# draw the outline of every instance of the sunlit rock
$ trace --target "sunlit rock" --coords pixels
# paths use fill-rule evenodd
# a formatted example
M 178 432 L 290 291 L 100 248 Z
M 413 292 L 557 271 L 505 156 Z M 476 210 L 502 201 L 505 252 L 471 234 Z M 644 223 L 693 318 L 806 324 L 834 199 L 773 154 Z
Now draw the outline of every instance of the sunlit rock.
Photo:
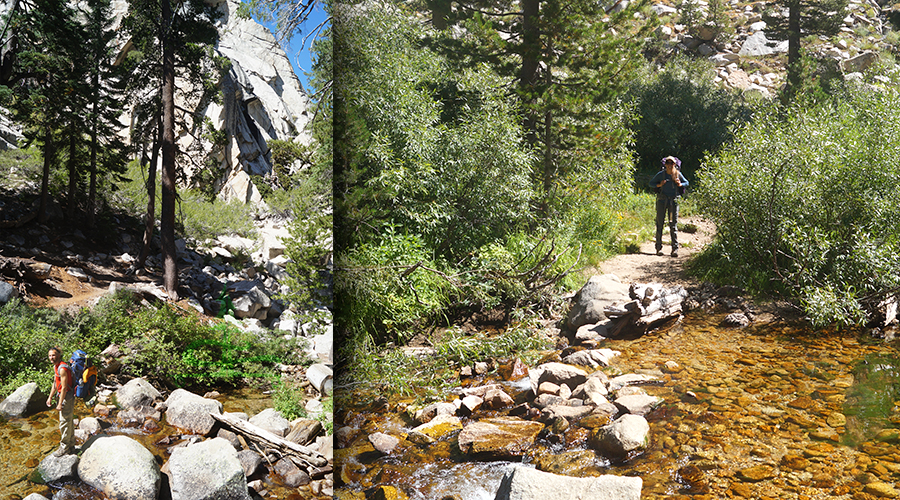
M 453 432 L 463 428 L 461 421 L 457 416 L 443 414 L 437 416 L 428 422 L 421 425 L 411 430 L 409 439 L 418 442 L 423 442 L 427 443 L 440 439 Z
M 752 482 L 758 482 L 775 478 L 777 475 L 777 471 L 772 466 L 766 465 L 758 465 L 739 470 L 737 473 L 737 477 L 743 481 Z
M 376 432 L 368 436 L 369 441 L 378 452 L 384 455 L 390 455 L 399 444 L 399 439 L 384 433 Z
M 619 407 L 625 412 L 635 415 L 645 415 L 649 413 L 663 402 L 661 398 L 644 394 L 634 394 L 621 397 L 615 399 L 614 404 Z
M 536 370 L 531 373 L 531 377 L 535 384 L 539 386 L 543 382 L 548 381 L 557 385 L 569 385 L 572 389 L 576 388 L 587 380 L 588 373 L 584 370 L 575 366 L 562 363 L 551 362 L 538 366 Z
M 44 483 L 51 483 L 70 478 L 74 478 L 78 476 L 77 471 L 79 460 L 78 456 L 73 454 L 65 455 L 61 457 L 55 457 L 52 453 L 42 460 L 37 469 L 38 474 Z
M 576 294 L 567 318 L 567 325 L 573 332 L 583 325 L 600 323 L 606 318 L 603 312 L 604 308 L 612 303 L 619 302 L 628 297 L 629 285 L 625 284 L 615 275 L 607 274 L 592 276 L 589 280 Z
M 497 492 L 494 500 L 545 500 L 549 498 L 556 500 L 572 500 L 589 498 L 593 500 L 636 500 L 640 499 L 643 482 L 640 477 L 613 476 L 609 475 L 585 478 L 557 475 L 522 466 L 516 466 L 505 475 Z
M 114 500 L 156 500 L 160 491 L 161 477 L 160 470 L 152 453 L 136 441 L 126 436 L 100 437 L 83 452 L 78 465 L 78 474 L 82 481 L 102 492 L 108 498 Z
M 208 435 L 217 421 L 210 415 L 214 412 L 220 414 L 224 410 L 221 402 L 210 399 L 206 399 L 182 389 L 175 389 L 166 400 L 167 409 L 165 418 L 170 425 L 202 435 Z
M 649 442 L 649 424 L 643 416 L 627 414 L 620 417 L 608 425 L 595 429 L 591 435 L 591 443 L 593 447 L 605 455 L 613 457 L 623 457 L 633 451 L 645 449 Z
M 467 454 L 482 458 L 495 459 L 504 459 L 520 457 L 533 445 L 537 436 L 544 427 L 542 423 L 509 418 L 493 418 L 471 423 L 465 426 L 458 436 L 459 449 Z
M 0 415 L 7 418 L 19 418 L 28 416 L 39 411 L 47 410 L 46 401 L 48 396 L 40 390 L 37 383 L 31 382 L 21 386 L 9 396 L 0 403 Z
M 249 500 L 246 480 L 243 468 L 235 450 L 227 440 L 215 438 L 185 447 L 175 448 L 168 462 L 168 474 L 173 500 L 188 500 L 208 498 L 215 498 L 221 500 Z

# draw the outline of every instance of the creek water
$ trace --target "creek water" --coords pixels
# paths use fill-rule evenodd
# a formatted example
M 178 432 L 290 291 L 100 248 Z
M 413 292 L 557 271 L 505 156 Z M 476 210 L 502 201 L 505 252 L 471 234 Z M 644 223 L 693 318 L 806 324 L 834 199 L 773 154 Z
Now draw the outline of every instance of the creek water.
M 358 403 L 339 410 L 337 424 L 351 429 L 336 451 L 339 475 L 336 499 L 363 498 L 364 492 L 381 485 L 401 488 L 412 499 L 492 500 L 505 472 L 518 463 L 571 476 L 618 475 L 640 476 L 643 481 L 642 498 L 757 498 L 761 499 L 870 498 L 894 495 L 900 476 L 900 393 L 900 360 L 896 343 L 871 338 L 863 332 L 812 332 L 801 325 L 774 323 L 738 329 L 720 327 L 724 316 L 694 311 L 675 324 L 633 340 L 606 341 L 604 346 L 622 352 L 605 371 L 609 373 L 642 373 L 658 376 L 659 384 L 643 386 L 647 393 L 663 398 L 664 403 L 646 417 L 650 424 L 650 445 L 645 451 L 614 463 L 590 450 L 587 430 L 575 423 L 560 435 L 545 434 L 519 462 L 477 462 L 460 451 L 454 435 L 430 445 L 418 445 L 402 439 L 415 424 L 403 410 L 410 400 L 396 399 L 370 404 L 378 395 L 361 393 L 344 398 Z M 396 451 L 383 457 L 368 443 L 367 436 L 377 431 L 402 438 Z M 486 415 L 475 415 L 464 424 Z
M 27 418 L 5 420 L 0 417 L 0 500 L 18 500 L 34 492 L 50 497 L 74 500 L 96 500 L 108 498 L 99 491 L 79 481 L 71 480 L 45 485 L 32 482 L 30 476 L 42 460 L 59 446 L 58 413 L 54 409 L 38 413 Z M 139 426 L 118 425 L 114 412 L 111 417 L 98 417 L 113 424 L 101 432 L 106 435 L 125 435 L 136 440 L 153 453 L 161 466 L 170 456 L 168 449 L 180 442 L 182 433 L 166 423 L 164 417 L 158 428 L 144 429 Z M 252 389 L 241 389 L 225 392 L 215 399 L 221 401 L 225 412 L 244 412 L 251 416 L 273 405 L 270 397 Z M 281 484 L 276 476 L 271 474 L 263 478 L 270 495 L 265 498 L 292 499 L 309 499 L 318 498 L 306 487 L 290 489 Z M 76 399 L 75 419 L 96 416 L 80 399 Z M 165 498 L 167 493 L 161 492 L 161 498 Z

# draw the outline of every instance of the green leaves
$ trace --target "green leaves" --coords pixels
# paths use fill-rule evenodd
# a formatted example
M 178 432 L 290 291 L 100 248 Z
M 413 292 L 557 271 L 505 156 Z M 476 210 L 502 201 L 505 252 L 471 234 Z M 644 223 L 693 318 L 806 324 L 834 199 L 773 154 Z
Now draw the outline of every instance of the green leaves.
M 756 120 L 738 132 L 734 142 L 709 159 L 699 174 L 704 189 L 697 191 L 700 208 L 715 220 L 722 246 L 712 251 L 728 255 L 731 273 L 738 284 L 755 287 L 758 291 L 779 290 L 800 301 L 816 326 L 864 323 L 866 305 L 900 284 L 900 244 L 900 193 L 896 188 L 900 173 L 895 156 L 900 144 L 898 93 L 892 91 L 879 94 L 855 92 L 809 108 L 772 109 L 758 114 Z

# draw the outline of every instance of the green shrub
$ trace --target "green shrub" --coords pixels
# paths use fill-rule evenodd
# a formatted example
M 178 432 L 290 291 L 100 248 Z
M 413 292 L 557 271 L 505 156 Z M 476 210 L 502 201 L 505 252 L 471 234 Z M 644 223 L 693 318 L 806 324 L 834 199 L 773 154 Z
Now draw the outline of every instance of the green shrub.
M 900 98 L 895 90 L 877 93 L 856 91 L 843 98 L 834 98 L 811 107 L 768 110 L 740 132 L 734 142 L 709 159 L 700 174 L 704 188 L 695 194 L 700 209 L 716 223 L 719 243 L 709 248 L 706 263 L 723 267 L 715 273 L 731 282 L 760 292 L 778 291 L 801 301 L 814 323 L 860 324 L 865 318 L 859 311 L 900 284 L 900 194 L 895 185 L 900 172 L 896 153 L 900 148 Z

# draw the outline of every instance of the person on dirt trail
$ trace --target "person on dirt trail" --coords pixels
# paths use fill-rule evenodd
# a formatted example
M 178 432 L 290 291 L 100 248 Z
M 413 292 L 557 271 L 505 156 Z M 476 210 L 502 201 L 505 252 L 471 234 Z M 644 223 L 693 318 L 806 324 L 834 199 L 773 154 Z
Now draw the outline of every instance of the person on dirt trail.
M 52 455 L 58 457 L 75 452 L 74 427 L 75 381 L 70 367 L 63 361 L 61 350 L 57 347 L 53 347 L 48 352 L 48 358 L 54 366 L 54 383 L 46 403 L 50 408 L 54 395 L 59 394 L 59 400 L 56 408 L 59 412 L 59 427 L 61 435 L 60 446 Z
M 677 257 L 679 247 L 677 237 L 678 199 L 683 193 L 689 181 L 682 175 L 680 170 L 681 162 L 677 157 L 668 156 L 662 159 L 663 168 L 649 181 L 649 186 L 657 192 L 656 209 L 656 233 L 655 246 L 657 255 L 663 255 L 662 233 L 664 223 L 668 217 L 671 239 L 672 257 Z

